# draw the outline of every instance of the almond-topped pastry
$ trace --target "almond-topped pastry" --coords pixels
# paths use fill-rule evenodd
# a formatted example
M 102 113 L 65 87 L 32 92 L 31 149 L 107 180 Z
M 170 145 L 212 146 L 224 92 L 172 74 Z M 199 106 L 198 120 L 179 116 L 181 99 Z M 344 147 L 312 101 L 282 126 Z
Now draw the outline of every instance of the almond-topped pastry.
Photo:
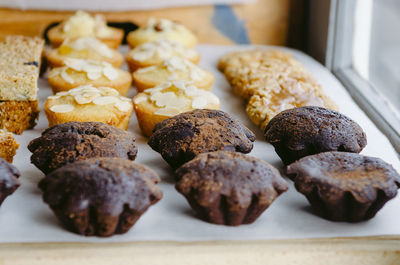
M 311 106 L 323 107 L 334 110 L 337 110 L 337 106 L 329 97 L 325 95 L 321 87 L 313 85 L 307 82 L 288 80 L 283 82 L 274 89 L 268 90 L 261 90 L 251 97 L 246 107 L 246 111 L 251 121 L 263 130 L 271 119 L 282 111 L 296 107 Z
M 143 92 L 136 95 L 133 99 L 134 107 L 138 121 L 144 135 L 150 136 L 155 125 L 155 124 L 178 114 L 196 109 L 220 109 L 220 101 L 217 96 L 210 92 L 196 87 L 196 86 L 183 82 L 172 82 L 157 86 L 153 88 L 144 90 Z
M 111 87 L 119 91 L 120 95 L 126 95 L 131 85 L 132 81 L 131 75 L 127 72 L 117 68 L 106 62 L 101 62 L 97 61 L 68 58 L 65 61 L 65 66 L 53 68 L 48 75 L 48 80 L 50 85 L 55 93 L 62 91 L 67 91 L 75 87 L 90 84 L 97 87 L 104 86 Z
M 131 72 L 141 68 L 150 66 L 160 64 L 165 60 L 175 56 L 184 58 L 190 61 L 195 64 L 197 64 L 200 58 L 199 53 L 193 49 L 186 48 L 180 43 L 175 41 L 169 40 L 161 39 L 153 42 L 150 42 L 139 45 L 129 52 L 126 57 L 127 62 Z
M 144 89 L 151 88 L 164 83 L 169 82 L 178 81 L 182 81 L 189 82 L 199 88 L 210 90 L 214 81 L 214 77 L 211 72 L 206 71 L 184 58 L 178 57 L 173 57 L 166 60 L 161 64 L 139 69 L 133 73 L 133 79 L 135 83 L 136 87 L 139 92 L 143 91 Z
M 324 92 L 322 87 L 315 78 L 310 74 L 296 58 L 289 53 L 280 50 L 264 49 L 255 49 L 236 52 L 224 55 L 219 59 L 218 68 L 223 71 L 227 80 L 231 85 L 235 93 L 245 99 L 248 103 L 246 109 L 248 115 L 252 122 L 263 130 L 268 122 L 276 115 L 282 111 L 296 107 L 309 106 L 317 106 L 337 110 L 337 106 Z
M 167 19 L 160 19 L 150 18 L 146 27 L 142 27 L 137 30 L 130 32 L 127 37 L 127 42 L 131 47 L 135 47 L 141 44 L 158 40 L 163 39 L 171 40 L 182 43 L 185 46 L 190 48 L 194 47 L 197 43 L 197 38 L 191 31 L 181 24 Z
M 122 29 L 115 28 L 107 26 L 106 22 L 103 16 L 99 15 L 91 16 L 89 13 L 79 10 L 72 16 L 57 26 L 50 29 L 48 33 L 48 37 L 53 47 L 57 47 L 61 45 L 67 38 L 73 39 L 81 37 L 95 37 L 102 41 L 110 47 L 115 49 L 121 44 L 123 37 L 124 33 Z
M 71 121 L 79 121 L 84 122 L 91 121 L 102 122 L 126 130 L 128 126 L 133 109 L 132 103 L 130 99 L 119 95 L 118 91 L 109 87 L 99 87 L 97 88 L 91 85 L 85 85 L 66 91 L 57 93 L 53 96 L 48 97 L 44 105 L 44 109 L 49 122 L 49 126 L 51 126 Z
M 75 58 L 89 60 L 102 61 L 107 62 L 118 68 L 122 66 L 123 60 L 123 55 L 116 50 L 110 48 L 105 44 L 96 38 L 94 37 L 79 37 L 81 38 L 70 40 L 72 39 L 66 39 L 60 46 L 49 51 L 46 56 L 48 61 L 49 65 L 53 67 L 57 67 L 65 65 L 66 58 Z

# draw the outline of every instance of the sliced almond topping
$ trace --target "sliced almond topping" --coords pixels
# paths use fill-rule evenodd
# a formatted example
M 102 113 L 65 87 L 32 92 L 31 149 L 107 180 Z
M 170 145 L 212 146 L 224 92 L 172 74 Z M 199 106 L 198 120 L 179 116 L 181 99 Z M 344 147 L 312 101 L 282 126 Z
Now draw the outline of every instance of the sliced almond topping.
M 56 93 L 55 97 L 56 96 L 61 96 L 59 97 L 64 96 L 70 94 L 68 92 L 70 91 L 64 91 Z
M 53 96 L 49 96 L 48 99 L 57 99 L 61 97 L 58 95 L 51 95 Z
M 75 96 L 74 97 L 75 101 L 79 104 L 87 104 L 91 102 L 92 102 L 92 101 L 94 97 L 86 97 L 81 95 L 77 95 Z
M 150 98 L 151 101 L 155 101 L 155 102 L 159 99 L 160 99 L 165 95 L 160 91 L 153 91 L 155 92 L 151 93 Z M 158 106 L 161 107 L 165 105 L 160 105 L 162 106 Z M 170 94 L 172 93 L 173 94 L 171 91 Z
M 202 80 L 205 76 L 205 71 L 204 71 L 196 66 L 190 69 L 190 78 L 193 80 L 197 81 Z
M 155 93 L 157 94 L 153 95 L 151 99 L 156 101 L 155 102 L 156 106 L 161 107 L 163 107 L 170 103 L 172 101 L 176 101 L 177 99 L 177 95 L 176 97 L 175 93 L 171 92 L 161 93 L 161 92 L 159 93 Z
M 204 97 L 199 97 L 195 98 L 192 102 L 192 108 L 197 109 L 202 109 L 206 107 L 208 102 L 207 101 Z
M 177 115 L 182 112 L 179 109 L 175 108 L 161 108 L 154 112 L 155 115 L 161 115 L 171 117 Z
M 172 81 L 179 80 L 180 78 L 178 73 L 176 72 L 172 72 L 168 77 L 168 81 Z
M 67 82 L 71 84 L 74 84 L 75 82 L 73 78 L 69 75 L 67 73 L 65 70 L 65 68 L 61 73 L 61 78 L 65 80 Z
M 135 71 L 138 73 L 143 73 L 156 70 L 157 68 L 157 66 L 150 66 L 148 67 L 141 68 Z
M 142 102 L 147 101 L 147 97 L 143 95 L 137 97 L 135 97 L 133 101 L 135 103 L 133 104 L 138 104 Z
M 73 69 L 77 71 L 82 71 L 87 63 L 87 61 L 81 59 L 73 58 L 66 58 L 64 62 L 67 67 Z
M 132 103 L 130 102 L 125 101 L 121 100 L 118 101 L 118 102 L 113 105 L 119 110 L 123 112 L 127 112 L 131 110 L 132 108 Z
M 103 96 L 109 95 L 112 96 L 119 96 L 119 92 L 115 89 L 108 87 L 99 87 L 98 90 Z
M 99 79 L 102 75 L 102 73 L 101 72 L 93 71 L 87 71 L 87 77 L 91 80 L 95 80 Z
M 97 105 L 102 105 L 115 104 L 118 100 L 118 98 L 114 96 L 100 96 L 102 97 L 98 97 L 93 100 L 93 103 Z
M 70 42 L 66 42 L 66 44 L 70 45 L 71 48 L 75 50 L 88 50 L 90 49 L 95 51 L 106 57 L 111 58 L 113 55 L 112 49 L 110 48 L 105 44 L 101 42 L 101 41 L 94 37 L 82 37 Z
M 60 75 L 63 70 L 67 68 L 65 67 L 61 67 L 59 68 L 55 68 L 50 71 L 48 75 L 48 78 L 52 78 L 57 76 Z
M 110 66 L 111 67 L 106 67 L 104 68 L 103 73 L 110 81 L 114 80 L 118 78 L 118 71 L 114 68 Z
M 59 105 L 54 105 L 50 107 L 50 109 L 52 112 L 59 113 L 65 113 L 70 112 L 74 110 L 74 106 L 70 104 L 61 104 Z
M 169 70 L 168 71 L 172 72 L 180 70 L 185 72 L 188 66 L 187 65 L 188 61 L 186 59 L 178 57 L 172 57 L 172 58 L 165 60 L 164 63 L 165 67 Z
M 91 97 L 93 98 L 101 96 L 101 94 L 97 91 L 84 91 L 84 94 L 83 92 L 82 96 L 87 97 Z

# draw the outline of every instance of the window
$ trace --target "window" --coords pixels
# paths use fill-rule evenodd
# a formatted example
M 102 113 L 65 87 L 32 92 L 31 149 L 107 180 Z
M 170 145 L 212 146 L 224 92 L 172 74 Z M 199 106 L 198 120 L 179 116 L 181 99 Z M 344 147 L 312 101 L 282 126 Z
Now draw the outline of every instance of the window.
M 377 125 L 388 137 L 398 152 L 400 152 L 400 35 L 397 28 L 400 23 L 400 1 L 396 0 L 330 0 L 330 22 L 326 55 L 326 64 L 346 87 L 356 101 Z

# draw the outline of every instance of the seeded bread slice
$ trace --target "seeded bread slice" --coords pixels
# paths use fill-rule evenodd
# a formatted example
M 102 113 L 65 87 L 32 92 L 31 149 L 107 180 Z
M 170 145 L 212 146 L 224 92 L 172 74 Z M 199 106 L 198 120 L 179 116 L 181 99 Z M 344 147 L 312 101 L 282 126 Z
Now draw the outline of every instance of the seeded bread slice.
M 41 56 L 42 58 L 44 44 L 44 40 L 36 37 L 33 38 L 24 36 L 17 36 L 11 35 L 6 37 L 5 41 L 0 43 L 0 64 L 4 64 L 8 65 L 10 64 L 17 65 L 21 65 L 30 64 L 40 66 Z
M 22 36 L 7 36 L 4 42 L 0 42 L 0 101 L 24 101 L 26 100 L 33 101 L 37 100 L 37 81 L 39 76 L 40 64 L 43 51 L 44 41 L 39 38 L 33 38 Z
M 3 101 L 9 100 L 12 101 L 23 101 L 27 100 L 32 101 L 37 100 L 37 93 L 38 89 L 37 85 L 38 77 L 38 70 L 36 66 L 30 65 L 0 65 L 0 100 Z

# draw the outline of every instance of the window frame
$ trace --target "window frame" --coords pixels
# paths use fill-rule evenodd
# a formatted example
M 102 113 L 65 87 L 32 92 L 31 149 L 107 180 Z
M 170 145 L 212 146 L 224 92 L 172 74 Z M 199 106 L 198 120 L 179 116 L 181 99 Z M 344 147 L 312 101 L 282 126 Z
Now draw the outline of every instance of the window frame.
M 330 5 L 329 24 L 325 60 L 325 64 L 344 86 L 356 102 L 375 124 L 388 138 L 398 153 L 400 153 L 400 120 L 394 114 L 390 107 L 377 89 L 369 82 L 362 77 L 353 67 L 353 45 L 354 21 L 356 6 L 356 0 L 330 0 Z

